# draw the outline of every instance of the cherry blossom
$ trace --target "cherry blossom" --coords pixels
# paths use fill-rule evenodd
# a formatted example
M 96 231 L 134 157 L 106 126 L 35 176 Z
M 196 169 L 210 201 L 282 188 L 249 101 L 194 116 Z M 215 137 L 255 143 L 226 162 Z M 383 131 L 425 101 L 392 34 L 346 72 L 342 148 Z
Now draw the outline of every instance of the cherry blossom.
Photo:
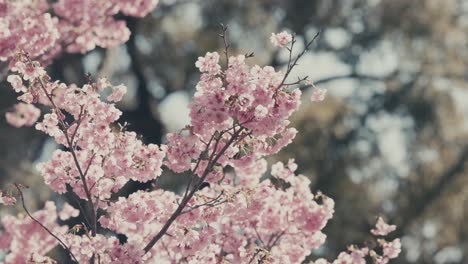
M 22 92 L 26 92 L 27 90 L 27 88 L 23 85 L 23 81 L 21 77 L 17 75 L 12 74 L 7 77 L 7 81 L 11 84 L 12 87 L 17 93 Z
M 171 238 L 164 238 L 161 244 L 151 251 L 152 256 L 158 260 L 177 261 L 188 259 L 200 261 L 200 248 L 211 248 L 216 250 L 210 253 L 204 252 L 202 259 L 218 259 L 223 251 L 233 263 L 248 263 L 258 249 L 254 243 L 260 243 L 262 252 L 274 259 L 282 259 L 287 263 L 300 263 L 310 253 L 311 249 L 319 247 L 324 241 L 325 235 L 320 231 L 332 216 L 334 203 L 332 199 L 321 195 L 314 196 L 309 190 L 309 181 L 304 175 L 295 176 L 293 170 L 288 170 L 291 187 L 284 189 L 268 180 L 260 182 L 246 189 L 243 185 L 236 187 L 225 185 L 218 186 L 214 189 L 205 189 L 188 204 L 192 206 L 206 202 L 217 196 L 222 197 L 216 207 L 199 207 L 195 210 L 189 210 L 179 218 L 171 229 Z M 151 192 L 139 192 L 131 195 L 127 199 L 121 198 L 108 209 L 110 215 L 100 219 L 101 224 L 110 229 L 126 235 L 131 242 L 144 241 L 167 221 L 168 213 L 173 211 L 177 205 L 177 200 L 181 198 L 168 191 L 159 190 Z M 171 252 L 179 252 L 179 254 L 168 254 L 167 250 Z M 294 168 L 292 161 L 289 165 Z M 224 241 L 220 245 L 218 241 Z M 320 203 L 315 200 L 321 199 Z M 215 263 L 212 261 L 204 263 Z M 186 244 L 179 241 L 186 241 Z

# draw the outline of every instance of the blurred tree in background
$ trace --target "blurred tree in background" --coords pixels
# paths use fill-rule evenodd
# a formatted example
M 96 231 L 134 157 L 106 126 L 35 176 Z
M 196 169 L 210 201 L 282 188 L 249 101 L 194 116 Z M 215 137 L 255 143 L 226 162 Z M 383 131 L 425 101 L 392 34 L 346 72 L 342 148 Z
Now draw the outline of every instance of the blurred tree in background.
M 193 92 L 197 76 L 194 61 L 207 51 L 216 50 L 222 52 L 223 46 L 218 35 L 220 22 L 229 26 L 232 49 L 245 53 L 255 52 L 252 63 L 282 65 L 286 63 L 286 54 L 276 52 L 264 43 L 270 33 L 286 29 L 298 34 L 299 46 L 312 38 L 319 29 L 324 29 L 314 48 L 305 56 L 293 77 L 308 75 L 316 85 L 329 90 L 327 99 L 319 105 L 305 101 L 293 124 L 300 132 L 294 143 L 276 157 L 279 161 L 295 155 L 301 173 L 312 176 L 313 190 L 320 190 L 336 200 L 336 215 L 327 227 L 327 245 L 315 255 L 334 256 L 348 244 L 366 239 L 368 230 L 378 214 L 384 214 L 399 227 L 397 236 L 402 235 L 405 251 L 396 263 L 468 263 L 468 226 L 464 223 L 468 213 L 468 180 L 465 164 L 468 159 L 468 64 L 468 0 L 255 0 L 163 0 L 155 11 L 144 19 L 125 18 L 133 35 L 125 45 L 107 50 L 100 49 L 87 54 L 65 54 L 49 68 L 52 77 L 71 83 L 84 84 L 87 80 L 86 74 L 90 73 L 92 77 L 107 76 L 115 83 L 124 82 L 131 90 L 120 107 L 124 112 L 124 120 L 148 142 L 161 143 L 164 132 L 178 130 L 188 121 L 187 105 Z M 26 128 L 17 129 L 9 127 L 3 117 L 0 122 L 0 169 L 2 185 L 28 177 L 29 185 L 44 186 L 43 193 L 29 193 L 35 197 L 47 198 L 46 188 L 34 174 L 34 163 L 49 155 L 54 146 L 35 130 Z M 16 99 L 3 81 L 0 103 L 3 115 Z M 168 175 L 162 184 L 177 189 L 177 180 Z M 26 199 L 35 201 L 39 207 L 42 199 Z

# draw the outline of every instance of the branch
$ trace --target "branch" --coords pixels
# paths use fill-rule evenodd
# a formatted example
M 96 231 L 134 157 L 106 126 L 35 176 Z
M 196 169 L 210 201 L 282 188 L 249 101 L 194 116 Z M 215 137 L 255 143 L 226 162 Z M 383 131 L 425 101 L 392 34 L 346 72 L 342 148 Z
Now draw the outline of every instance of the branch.
M 73 259 L 76 263 L 80 263 L 78 261 L 70 249 L 61 239 L 34 217 L 31 215 L 25 204 L 25 202 L 23 194 L 19 185 L 15 183 L 14 185 L 18 191 L 20 198 L 21 198 L 22 206 L 26 213 L 33 221 L 39 225 L 48 233 L 58 241 L 64 248 L 67 252 Z
M 183 198 L 181 202 L 162 228 L 145 247 L 144 250 L 145 254 L 149 252 L 154 245 L 165 235 L 169 228 L 182 213 L 184 209 L 195 193 L 199 190 L 199 186 L 203 183 L 205 179 L 212 170 L 214 166 L 219 159 L 225 152 L 235 141 L 240 134 L 243 130 L 243 127 L 233 134 L 229 141 L 225 145 L 216 155 L 217 143 L 221 140 L 222 133 L 216 141 L 215 147 L 210 157 L 208 164 L 198 182 L 194 185 L 189 193 Z

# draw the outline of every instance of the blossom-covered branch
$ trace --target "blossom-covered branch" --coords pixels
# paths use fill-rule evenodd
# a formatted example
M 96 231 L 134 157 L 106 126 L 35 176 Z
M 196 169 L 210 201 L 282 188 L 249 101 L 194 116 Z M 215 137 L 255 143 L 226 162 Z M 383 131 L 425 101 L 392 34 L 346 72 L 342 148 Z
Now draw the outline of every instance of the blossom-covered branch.
M 293 60 L 294 38 L 287 32 L 272 35 L 271 40 L 275 46 L 284 47 L 290 43 L 290 58 L 286 72 L 278 71 L 271 66 L 247 65 L 245 55 L 230 56 L 227 28 L 223 26 L 221 35 L 224 39 L 226 67 L 221 67 L 218 52 L 209 52 L 195 63 L 201 74 L 190 110 L 190 123 L 181 131 L 168 134 L 166 145 L 143 144 L 134 132 L 129 132 L 117 123 L 121 113 L 114 105 L 124 97 L 127 88 L 122 85 L 113 86 L 104 78 L 80 87 L 51 80 L 39 62 L 22 53 L 11 62 L 13 74 L 7 77 L 22 104 L 17 110 L 22 112 L 9 121 L 18 126 L 35 124 L 35 128 L 47 134 L 65 148 L 55 150 L 50 160 L 40 163 L 38 169 L 46 184 L 57 193 L 72 192 L 87 202 L 90 209 L 86 224 L 73 227 L 73 232 L 55 222 L 60 215 L 77 217 L 76 209 L 65 206 L 58 215 L 55 206 L 50 201 L 45 207 L 51 218 L 42 219 L 34 217 L 51 232 L 36 228 L 32 231 L 53 240 L 52 246 L 59 244 L 68 250 L 73 259 L 80 263 L 145 263 L 156 260 L 162 263 L 302 263 L 310 253 L 324 243 L 326 236 L 322 231 L 334 212 L 334 201 L 321 193 L 313 194 L 310 190 L 310 179 L 295 173 L 297 166 L 292 159 L 286 164 L 279 162 L 271 166 L 271 177 L 263 178 L 267 171 L 266 157 L 278 152 L 292 141 L 297 132 L 290 124 L 289 118 L 301 103 L 301 90 L 284 82 L 313 41 Z M 156 180 L 161 174 L 163 165 L 177 174 L 187 172 L 188 183 L 183 192 L 177 193 L 161 189 L 141 190 L 124 197 L 115 197 L 119 190 L 130 181 L 148 182 Z M 19 253 L 13 244 L 25 238 L 12 227 L 23 220 L 8 217 L 5 230 L 0 236 L 1 241 L 12 242 L 0 246 L 7 254 L 6 263 L 26 262 L 27 256 L 44 257 L 50 249 L 28 244 Z M 378 263 L 384 263 L 399 254 L 399 240 L 388 242 L 379 237 L 378 243 L 383 249 L 381 256 L 375 249 L 355 247 L 339 255 L 335 263 L 363 263 L 367 257 Z M 394 226 L 387 225 L 381 219 L 372 234 L 383 236 L 394 230 Z M 39 115 L 34 104 L 40 104 L 50 108 L 41 121 L 36 122 Z M 123 244 L 114 236 L 106 235 L 103 228 L 125 236 L 126 240 Z M 1 193 L 1 202 L 11 204 L 15 202 L 13 195 Z M 323 100 L 325 93 L 318 93 L 314 98 Z M 323 259 L 314 263 L 328 263 Z

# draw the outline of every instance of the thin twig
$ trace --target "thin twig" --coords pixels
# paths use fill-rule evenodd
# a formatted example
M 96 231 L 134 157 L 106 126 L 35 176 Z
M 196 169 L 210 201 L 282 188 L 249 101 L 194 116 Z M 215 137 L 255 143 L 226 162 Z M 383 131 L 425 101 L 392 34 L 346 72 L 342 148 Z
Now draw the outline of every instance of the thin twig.
M 224 194 L 224 192 L 222 190 L 221 192 L 217 197 L 213 198 L 210 200 L 201 204 L 200 204 L 193 206 L 186 210 L 181 213 L 181 214 L 185 214 L 204 206 L 210 207 L 214 207 L 216 206 L 227 202 L 227 200 L 220 200 L 220 199 Z
M 20 198 L 21 198 L 22 206 L 27 215 L 36 223 L 41 226 L 44 230 L 57 240 L 64 248 L 67 252 L 73 259 L 76 263 L 79 263 L 75 256 L 74 255 L 71 251 L 71 250 L 61 239 L 34 217 L 32 216 L 26 206 L 23 194 L 19 185 L 15 183 L 14 185 L 18 191 Z
M 294 60 L 293 62 L 292 58 L 292 54 L 294 45 L 296 41 L 295 37 L 293 37 L 290 48 L 288 48 L 289 53 L 289 57 L 287 67 L 287 69 L 282 81 L 278 87 L 276 88 L 278 89 L 284 85 L 287 78 L 291 72 L 294 67 L 298 65 L 299 64 L 297 64 L 300 58 L 308 51 L 310 47 L 318 37 L 321 33 L 320 29 L 316 34 L 311 41 L 308 42 L 303 50 Z

